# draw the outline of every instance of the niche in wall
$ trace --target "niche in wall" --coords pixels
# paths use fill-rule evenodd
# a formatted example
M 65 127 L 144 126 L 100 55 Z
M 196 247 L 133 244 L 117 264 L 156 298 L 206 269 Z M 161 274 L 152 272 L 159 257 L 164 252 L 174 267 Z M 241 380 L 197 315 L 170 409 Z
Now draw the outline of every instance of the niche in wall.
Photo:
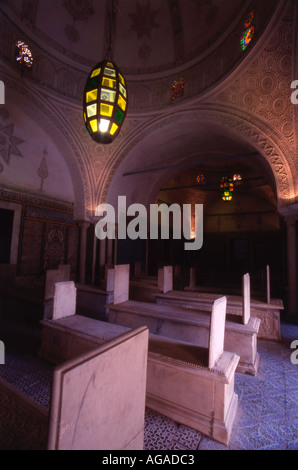
M 6 209 L 0 209 L 0 228 L 1 226 L 0 235 L 0 264 L 10 264 L 10 254 L 12 238 L 13 223 L 14 215 L 14 211 Z
M 0 264 L 17 264 L 19 242 L 20 230 L 22 207 L 22 205 L 4 201 L 0 201 L 0 225 L 1 229 L 0 236 Z

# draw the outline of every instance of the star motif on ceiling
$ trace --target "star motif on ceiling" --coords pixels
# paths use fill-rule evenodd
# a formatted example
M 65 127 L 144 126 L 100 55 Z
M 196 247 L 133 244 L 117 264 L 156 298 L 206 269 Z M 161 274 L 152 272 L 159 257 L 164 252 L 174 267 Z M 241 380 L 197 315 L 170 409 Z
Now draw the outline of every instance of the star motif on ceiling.
M 155 18 L 159 11 L 160 10 L 151 10 L 150 1 L 149 1 L 143 6 L 137 2 L 136 8 L 136 12 L 129 15 L 132 20 L 131 30 L 137 33 L 138 40 L 144 36 L 151 39 L 151 33 L 154 28 L 159 28 L 159 24 L 156 22 Z
M 14 135 L 14 125 L 13 124 L 0 128 L 0 155 L 8 165 L 10 161 L 11 155 L 16 155 L 20 157 L 24 157 L 18 148 L 18 145 L 24 142 L 23 140 L 15 136 Z

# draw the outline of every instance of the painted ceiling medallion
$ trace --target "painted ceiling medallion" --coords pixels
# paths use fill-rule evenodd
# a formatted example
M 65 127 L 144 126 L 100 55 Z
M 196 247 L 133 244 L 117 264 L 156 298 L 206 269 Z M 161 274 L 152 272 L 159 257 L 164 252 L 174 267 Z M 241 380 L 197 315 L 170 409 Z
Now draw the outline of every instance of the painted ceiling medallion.
M 73 19 L 75 21 L 88 21 L 92 15 L 94 15 L 95 11 L 93 5 L 93 0 L 63 0 L 63 5 L 66 9 Z
M 152 30 L 160 27 L 158 23 L 157 24 L 155 18 L 159 11 L 160 10 L 151 10 L 150 0 L 143 6 L 137 1 L 136 8 L 136 12 L 129 15 L 132 21 L 131 31 L 136 32 L 138 39 L 145 37 L 151 39 Z
M 65 35 L 70 42 L 74 43 L 78 43 L 80 39 L 80 35 L 74 25 L 66 25 L 64 31 Z

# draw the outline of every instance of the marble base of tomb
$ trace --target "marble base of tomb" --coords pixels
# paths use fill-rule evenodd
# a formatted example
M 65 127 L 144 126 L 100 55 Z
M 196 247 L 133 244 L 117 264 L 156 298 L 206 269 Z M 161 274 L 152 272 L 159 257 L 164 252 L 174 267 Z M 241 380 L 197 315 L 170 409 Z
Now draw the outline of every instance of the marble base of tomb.
M 162 288 L 158 287 L 157 282 L 152 281 L 152 282 L 145 280 L 131 280 L 129 284 L 129 298 L 133 300 L 140 301 L 155 303 L 156 301 L 156 296 L 162 292 Z
M 39 351 L 39 356 L 48 361 L 56 364 L 70 359 L 77 355 L 85 352 L 116 337 L 129 331 L 131 328 L 114 325 L 94 319 L 79 315 L 75 315 L 57 320 L 42 320 L 40 323 L 42 327 L 42 336 L 41 345 Z
M 228 443 L 237 407 L 237 396 L 234 392 L 234 374 L 240 357 L 232 353 L 223 353 L 213 367 L 208 367 L 208 348 L 202 348 L 150 334 L 149 349 L 147 363 L 146 405 L 151 408 L 188 426 L 198 430 L 216 440 L 226 445 Z M 129 328 L 75 315 L 70 317 L 49 321 L 42 321 L 43 329 L 43 342 L 41 350 L 41 356 L 56 362 L 72 357 L 77 350 L 92 352 L 95 346 L 118 334 L 127 332 Z M 134 377 L 137 382 L 140 377 L 135 373 Z
M 199 311 L 168 305 L 160 305 L 130 300 L 119 304 L 112 304 L 108 306 L 109 312 L 109 322 L 132 328 L 144 325 L 148 327 L 150 333 L 180 340 L 204 347 L 208 347 L 211 309 L 209 312 Z M 248 323 L 244 326 L 238 319 L 236 315 L 230 321 L 228 316 L 225 325 L 225 336 L 224 345 L 225 351 L 229 351 L 235 353 L 241 357 L 237 366 L 237 372 L 257 375 L 259 366 L 259 355 L 257 351 L 257 337 L 260 324 L 260 320 L 254 317 L 250 318 Z
M 238 397 L 234 391 L 234 379 L 239 357 L 235 354 L 228 352 L 223 352 L 213 368 L 209 368 L 207 359 L 208 349 L 176 341 L 160 336 L 150 335 L 149 344 L 147 383 L 146 406 L 178 422 L 201 432 L 205 435 L 225 445 L 228 444 L 238 405 Z
M 265 302 L 251 298 L 250 305 L 251 316 L 259 318 L 261 322 L 259 327 L 258 338 L 279 341 L 281 340 L 280 317 L 280 312 L 285 308 L 281 299 L 271 299 L 270 303 Z M 204 293 L 194 290 L 194 288 L 189 288 L 182 291 L 173 291 L 165 295 L 161 293 L 156 296 L 156 302 L 163 305 L 169 305 L 180 306 L 184 308 L 197 309 L 210 311 L 211 306 L 215 299 L 221 297 L 221 294 Z M 241 296 L 227 295 L 227 314 L 242 315 L 242 305 L 243 301 Z

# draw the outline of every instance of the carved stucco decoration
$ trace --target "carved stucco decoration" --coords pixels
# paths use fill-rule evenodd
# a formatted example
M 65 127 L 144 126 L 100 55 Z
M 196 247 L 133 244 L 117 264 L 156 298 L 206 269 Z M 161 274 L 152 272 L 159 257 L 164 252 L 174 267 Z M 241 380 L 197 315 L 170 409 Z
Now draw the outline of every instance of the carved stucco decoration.
M 93 0 L 83 0 L 85 1 L 77 0 L 63 0 L 63 6 L 68 12 L 71 16 L 74 21 L 83 21 L 88 22 L 91 16 L 93 16 L 95 12 L 94 9 Z
M 213 96 L 207 106 L 197 105 L 193 112 L 174 107 L 168 107 L 169 115 L 147 119 L 128 119 L 115 144 L 111 147 L 95 145 L 86 133 L 82 121 L 80 109 L 66 105 L 62 108 L 68 117 L 67 124 L 58 119 L 50 99 L 46 102 L 27 92 L 28 97 L 32 102 L 68 142 L 78 163 L 84 186 L 84 201 L 80 202 L 89 211 L 105 200 L 109 187 L 119 163 L 128 156 L 131 149 L 146 136 L 161 127 L 165 128 L 180 119 L 208 120 L 221 126 L 234 130 L 235 134 L 253 144 L 269 162 L 275 176 L 280 204 L 287 204 L 297 195 L 293 180 L 296 173 L 294 145 L 293 115 L 290 104 L 288 87 L 292 69 L 291 56 L 289 52 L 289 45 L 293 36 L 293 14 L 289 12 L 280 21 L 279 26 L 262 51 L 257 55 L 252 56 L 249 66 L 234 79 L 225 81 L 227 87 Z M 217 81 L 219 72 L 223 73 L 227 64 L 231 66 L 234 62 L 235 46 L 234 52 L 224 53 L 228 47 L 227 42 L 220 54 L 217 50 L 205 64 L 205 70 L 199 81 L 195 70 L 186 71 L 187 83 L 186 94 L 192 97 L 194 89 L 199 94 L 207 85 L 207 75 Z M 49 56 L 43 71 L 44 79 L 48 78 L 48 84 L 56 88 L 60 86 L 63 93 L 80 96 L 80 91 L 85 81 L 84 74 L 80 73 L 70 76 L 64 74 L 62 65 L 55 57 L 50 61 Z M 148 89 L 149 97 L 149 107 L 157 108 L 169 97 L 168 90 L 169 78 L 158 81 L 158 89 Z M 42 50 L 38 51 L 36 70 L 41 72 L 41 64 L 45 57 Z M 137 86 L 131 98 L 132 106 L 146 106 L 146 103 L 136 103 L 134 98 L 138 93 Z M 6 43 L 13 44 L 11 27 L 5 27 L 10 36 L 5 38 Z M 219 70 L 211 67 L 215 58 Z M 235 36 L 233 44 L 239 40 Z M 274 74 L 278 69 L 278 79 Z M 23 94 L 23 88 L 19 90 Z
M 290 99 L 291 93 L 290 85 L 292 80 L 293 65 L 292 46 L 294 39 L 294 16 L 293 5 L 291 4 L 268 39 L 263 49 L 252 57 L 245 70 L 234 75 L 232 80 L 228 79 L 225 85 L 225 90 L 212 97 L 216 100 L 217 106 L 221 104 L 230 114 L 235 116 L 241 114 L 251 123 L 256 123 L 264 133 L 276 142 L 283 156 L 283 160 L 274 149 L 274 145 L 269 144 L 270 139 L 251 135 L 263 148 L 269 159 L 270 164 L 279 181 L 280 187 L 280 198 L 285 201 L 294 202 L 297 197 L 297 179 L 298 157 L 295 150 L 295 111 Z M 292 187 L 285 190 L 285 179 L 291 177 Z
M 158 117 L 155 122 L 145 125 L 143 129 L 139 129 L 137 136 L 130 136 L 127 144 L 119 138 L 119 146 L 113 154 L 112 159 L 109 163 L 110 169 L 102 185 L 103 189 L 100 194 L 100 199 L 105 200 L 113 176 L 120 162 L 129 155 L 130 150 L 145 137 L 159 128 L 169 126 L 178 120 L 191 119 L 196 119 L 226 127 L 233 130 L 237 135 L 253 145 L 267 160 L 274 174 L 277 187 L 278 203 L 280 207 L 293 203 L 297 200 L 297 190 L 296 181 L 298 161 L 295 151 L 294 126 L 295 121 L 294 111 L 290 99 L 291 91 L 289 87 L 293 69 L 291 47 L 293 40 L 293 8 L 291 4 L 283 15 L 261 51 L 250 55 L 250 59 L 240 72 L 227 79 L 208 100 L 208 104 L 190 113 L 186 111 L 173 112 L 170 116 L 163 118 Z
M 293 106 L 290 100 L 291 91 L 290 86 L 292 78 L 292 53 L 291 49 L 294 39 L 293 35 L 294 33 L 293 14 L 291 20 L 287 14 L 286 19 L 282 19 L 280 24 L 274 31 L 273 35 L 269 38 L 265 48 L 248 63 L 245 73 L 241 73 L 234 77 L 232 83 L 229 81 L 227 89 L 216 97 L 217 102 L 221 102 L 238 109 L 242 108 L 268 122 L 286 138 L 290 148 L 294 147 L 294 118 Z

